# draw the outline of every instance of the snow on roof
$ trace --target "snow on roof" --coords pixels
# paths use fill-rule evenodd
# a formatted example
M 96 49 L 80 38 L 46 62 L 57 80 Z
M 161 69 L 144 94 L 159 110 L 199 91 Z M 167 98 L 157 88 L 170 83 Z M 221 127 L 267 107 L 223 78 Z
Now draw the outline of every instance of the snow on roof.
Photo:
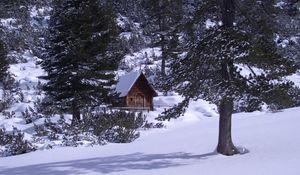
M 118 82 L 116 86 L 116 90 L 119 94 L 120 92 L 120 97 L 122 97 L 126 96 L 134 84 L 141 74 L 143 72 L 139 71 L 133 71 L 120 77 Z

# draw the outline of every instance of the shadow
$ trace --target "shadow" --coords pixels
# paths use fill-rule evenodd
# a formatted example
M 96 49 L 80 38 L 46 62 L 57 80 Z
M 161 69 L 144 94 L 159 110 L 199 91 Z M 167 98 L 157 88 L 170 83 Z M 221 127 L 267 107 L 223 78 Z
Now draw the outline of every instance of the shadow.
M 92 172 L 100 174 L 107 174 L 116 172 L 120 172 L 128 170 L 147 170 L 158 169 L 181 166 L 187 165 L 184 160 L 196 160 L 205 159 L 218 154 L 215 152 L 199 155 L 195 155 L 188 153 L 177 152 L 179 153 L 159 154 L 149 154 L 137 153 L 125 155 L 105 157 L 77 160 L 39 164 L 13 168 L 0 167 L 0 174 L 3 175 L 72 175 L 77 175 L 84 174 L 88 172 Z

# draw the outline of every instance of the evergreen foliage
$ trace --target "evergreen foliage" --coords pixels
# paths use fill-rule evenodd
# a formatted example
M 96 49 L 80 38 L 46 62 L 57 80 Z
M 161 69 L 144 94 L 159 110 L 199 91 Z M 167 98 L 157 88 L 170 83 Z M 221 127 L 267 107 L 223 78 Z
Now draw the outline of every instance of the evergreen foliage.
M 93 106 L 111 103 L 115 94 L 112 93 L 112 85 L 116 83 L 114 79 L 115 75 L 114 72 L 118 67 L 119 61 L 122 55 L 118 41 L 118 32 L 115 17 L 110 7 L 100 3 L 96 0 L 81 1 L 79 0 L 54 0 L 54 7 L 49 26 L 50 30 L 49 46 L 43 62 L 42 67 L 47 71 L 48 75 L 44 77 L 49 82 L 43 87 L 48 97 L 44 103 L 53 103 L 61 109 L 72 113 L 75 119 L 80 120 L 80 109 L 87 106 Z
M 111 0 L 112 2 L 116 12 L 129 19 L 135 22 L 141 23 L 142 22 L 145 20 L 145 12 L 142 6 L 142 1 L 144 0 L 129 0 L 131 1 L 125 0 Z
M 36 148 L 28 141 L 24 139 L 24 133 L 23 133 L 15 128 L 14 129 L 12 132 L 8 132 L 4 129 L 0 128 L 0 156 L 6 156 L 17 155 L 27 153 L 36 150 Z
M 15 55 L 10 57 L 9 58 L 10 61 L 17 62 L 18 56 L 17 52 L 19 53 L 23 51 L 27 48 L 29 47 L 29 41 L 28 37 L 30 36 L 29 17 L 29 0 L 1 0 L 0 3 L 0 18 L 7 19 L 11 22 L 7 23 L 11 26 L 8 28 L 3 27 L 2 26 L 3 30 L 0 30 L 0 34 L 3 34 L 1 38 L 2 38 L 6 45 L 8 51 L 11 52 L 15 52 Z M 0 25 L 1 27 L 1 22 Z
M 300 38 L 299 34 L 300 16 L 300 2 L 296 0 L 283 0 L 282 3 L 278 4 L 277 7 L 278 13 L 275 17 L 279 24 L 281 24 L 279 27 L 279 31 L 277 35 L 276 36 L 276 41 L 281 53 L 285 56 L 292 59 L 296 60 L 299 65 L 300 57 Z
M 99 112 L 95 114 L 91 113 L 87 113 L 88 116 L 84 116 L 85 120 L 84 120 L 86 128 L 84 129 L 87 130 L 92 131 L 94 135 L 101 138 L 102 137 L 104 141 L 115 143 L 127 143 L 131 142 L 139 137 L 139 133 L 137 130 L 144 127 L 145 122 L 145 118 L 141 112 L 137 114 L 133 112 L 117 111 L 118 112 L 107 113 Z
M 13 88 L 14 82 L 13 78 L 10 76 L 8 71 L 9 65 L 7 58 L 7 51 L 5 47 L 3 42 L 0 39 L 0 98 L 0 112 L 1 112 L 8 107 L 12 102 L 12 96 L 11 92 Z
M 0 82 L 1 84 L 7 75 L 8 66 L 7 57 L 7 52 L 4 46 L 4 42 L 3 44 L 1 40 L 0 41 Z
M 161 79 L 160 82 L 164 82 L 166 72 L 167 60 L 176 59 L 178 51 L 179 45 L 179 41 L 180 25 L 182 21 L 183 15 L 183 0 L 175 0 L 171 1 L 167 0 L 159 0 L 155 1 L 149 0 L 143 0 L 142 3 L 143 8 L 145 9 L 146 19 L 143 24 L 145 28 L 146 35 L 150 36 L 151 40 L 151 45 L 156 47 L 160 47 L 162 52 L 161 59 L 161 70 L 159 75 Z M 161 84 L 157 86 L 162 90 L 165 91 Z
M 282 108 L 295 105 L 294 96 L 288 94 L 289 89 L 293 89 L 293 84 L 282 77 L 295 73 L 298 67 L 294 60 L 286 58 L 280 55 L 273 40 L 275 30 L 274 23 L 272 16 L 267 15 L 265 7 L 271 7 L 264 4 L 269 2 L 272 7 L 275 5 L 270 2 L 264 1 L 263 6 L 260 2 L 248 0 L 237 5 L 235 22 L 234 26 L 224 29 L 224 25 L 216 25 L 208 28 L 202 24 L 202 35 L 194 43 L 190 43 L 191 48 L 187 51 L 187 55 L 172 62 L 171 73 L 168 78 L 168 82 L 175 90 L 185 97 L 185 100 L 179 105 L 177 110 L 173 109 L 169 111 L 172 113 L 169 117 L 178 117 L 183 111 L 179 109 L 188 106 L 189 100 L 202 98 L 218 104 L 223 97 L 230 97 L 236 102 L 241 100 L 245 102 L 250 106 L 256 104 L 257 108 L 263 102 L 267 103 L 278 108 Z M 198 18 L 198 21 L 206 21 L 208 16 L 213 16 L 215 21 L 224 20 L 220 18 L 222 11 L 217 1 L 203 1 L 199 6 L 199 10 L 194 18 Z M 242 75 L 242 69 L 250 69 L 251 75 Z M 278 94 L 280 90 L 281 95 L 286 97 L 285 100 L 277 98 L 276 95 L 269 96 L 272 94 Z M 253 71 L 254 67 L 260 69 L 261 73 Z M 248 111 L 257 110 L 256 106 L 255 108 L 247 109 Z M 220 10 L 203 10 L 216 8 Z M 263 13 L 256 13 L 261 10 Z M 199 15 L 203 13 L 207 15 Z M 298 97 L 300 93 L 296 93 Z
M 130 142 L 139 137 L 139 128 L 163 127 L 161 123 L 155 125 L 147 122 L 142 114 L 121 111 L 97 112 L 95 106 L 108 106 L 114 101 L 117 94 L 112 91 L 115 83 L 115 73 L 124 54 L 134 54 L 139 60 L 133 65 L 142 67 L 144 63 L 148 75 L 155 80 L 156 88 L 162 92 L 175 91 L 186 98 L 180 104 L 166 112 L 160 119 L 178 118 L 184 111 L 191 100 L 204 99 L 218 105 L 220 114 L 220 134 L 218 148 L 230 145 L 224 153 L 230 155 L 238 152 L 231 140 L 231 115 L 233 111 L 239 112 L 259 110 L 265 103 L 273 111 L 289 107 L 300 106 L 300 89 L 284 77 L 299 71 L 300 55 L 300 38 L 299 34 L 300 18 L 300 5 L 299 0 L 182 0 L 61 0 L 0 0 L 0 111 L 5 118 L 23 117 L 25 124 L 34 124 L 36 131 L 34 143 L 51 146 L 75 146 L 86 143 L 97 144 Z M 9 64 L 29 61 L 24 53 L 30 53 L 33 61 L 37 57 L 42 59 L 41 66 L 48 74 L 43 77 L 46 81 L 38 95 L 46 95 L 39 106 L 39 99 L 34 102 L 38 109 L 28 107 L 23 112 L 5 111 L 13 102 L 27 102 L 26 92 L 17 91 L 16 84 L 8 71 Z M 0 127 L 0 156 L 18 155 L 37 149 L 24 138 L 24 133 L 16 129 L 9 133 Z M 67 121 L 62 116 L 57 122 L 51 119 L 52 115 L 72 113 L 74 122 Z M 159 59 L 154 52 L 149 55 L 148 48 L 162 51 Z M 44 125 L 35 125 L 35 120 L 45 118 Z M 124 69 L 131 67 L 124 58 Z M 160 65 L 153 65 L 161 61 Z M 45 117 L 39 113 L 44 112 Z M 145 54 L 141 51 L 148 50 Z
M 62 144 L 65 146 L 76 146 L 88 142 L 93 145 L 94 144 L 106 144 L 107 142 L 114 143 L 128 143 L 133 141 L 139 137 L 139 129 L 144 128 L 147 126 L 155 126 L 150 124 L 145 121 L 145 117 L 140 113 L 124 112 L 126 111 L 107 112 L 101 111 L 103 112 L 85 112 L 82 122 L 78 123 L 72 124 L 65 120 L 63 116 L 56 122 L 52 122 L 50 118 L 46 119 L 43 125 L 35 125 L 36 135 L 36 139 L 38 143 L 39 138 L 43 138 L 42 140 L 58 141 L 62 140 Z

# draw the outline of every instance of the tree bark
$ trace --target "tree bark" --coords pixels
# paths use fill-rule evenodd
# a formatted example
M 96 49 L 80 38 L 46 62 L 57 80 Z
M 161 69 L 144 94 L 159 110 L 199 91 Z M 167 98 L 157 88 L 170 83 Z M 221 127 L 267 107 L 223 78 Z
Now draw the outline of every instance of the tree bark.
M 224 155 L 233 155 L 238 153 L 238 151 L 234 145 L 232 141 L 231 133 L 231 129 L 233 105 L 233 100 L 232 98 L 224 97 L 223 98 L 220 104 L 219 109 L 220 116 L 219 123 L 219 137 L 218 141 L 217 152 Z
M 221 102 L 219 108 L 220 117 L 219 122 L 219 137 L 218 141 L 217 152 L 224 155 L 233 155 L 238 153 L 238 151 L 234 145 L 232 141 L 231 132 L 231 128 L 233 108 L 233 98 L 229 97 L 225 93 L 225 95 L 221 100 Z M 223 30 L 225 30 L 225 34 L 229 32 L 228 31 L 232 30 L 235 16 L 235 4 L 234 0 L 220 0 L 220 3 L 222 14 Z M 226 58 L 222 60 L 222 70 L 221 72 L 223 80 L 225 85 L 230 88 L 233 80 L 233 73 L 231 69 L 229 69 L 233 67 L 233 61 L 231 57 L 225 53 L 224 53 L 225 54 L 222 56 Z
M 164 79 L 166 77 L 166 73 L 165 69 L 166 65 L 166 60 L 167 54 L 165 48 L 165 36 L 161 35 L 161 45 L 162 53 L 162 57 L 161 61 L 162 59 L 161 66 L 161 74 Z
M 78 123 L 80 120 L 80 110 L 78 106 L 76 101 L 74 100 L 72 103 L 72 123 Z
M 229 28 L 233 27 L 233 25 L 235 17 L 235 4 L 234 0 L 220 0 L 221 2 L 222 21 L 223 25 L 225 28 Z

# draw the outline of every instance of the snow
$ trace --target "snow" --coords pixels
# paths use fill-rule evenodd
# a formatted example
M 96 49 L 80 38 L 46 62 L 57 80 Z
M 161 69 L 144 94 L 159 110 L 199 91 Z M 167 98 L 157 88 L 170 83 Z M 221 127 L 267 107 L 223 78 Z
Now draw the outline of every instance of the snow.
M 124 38 L 128 40 L 132 37 L 132 33 L 130 32 L 122 32 L 120 35 L 121 38 Z
M 134 36 L 142 35 L 143 33 L 139 23 L 134 22 L 132 21 L 128 18 L 119 14 L 117 18 L 117 25 L 125 31 L 123 32 L 121 32 L 120 36 L 122 39 L 126 39 L 128 41 Z
M 122 97 L 126 96 L 134 84 L 141 74 L 141 71 L 131 71 L 131 72 L 120 77 L 118 82 L 116 86 L 116 90 L 119 94 L 120 92 L 120 97 Z
M 300 88 L 300 73 L 296 73 L 291 75 L 286 77 L 287 79 L 295 83 L 295 87 L 296 86 Z
M 42 174 L 49 175 L 77 175 L 81 174 L 88 175 L 110 174 L 114 175 L 150 175 L 154 174 L 165 175 L 181 175 L 183 174 L 194 175 L 201 173 L 207 175 L 223 174 L 238 175 L 251 175 L 255 174 L 264 175 L 280 175 L 284 174 L 295 175 L 300 173 L 299 165 L 300 155 L 299 149 L 300 145 L 300 126 L 299 128 L 300 119 L 298 115 L 300 108 L 293 108 L 277 113 L 266 113 L 262 112 L 246 113 L 237 114 L 233 116 L 233 140 L 237 146 L 241 146 L 250 151 L 244 154 L 227 157 L 214 153 L 217 142 L 218 130 L 218 117 L 206 117 L 199 115 L 197 120 L 189 121 L 180 121 L 174 120 L 169 123 L 166 128 L 144 131 L 139 139 L 133 143 L 125 144 L 110 144 L 105 146 L 83 147 L 79 147 L 75 148 L 71 147 L 59 148 L 51 150 L 44 150 L 17 156 L 0 158 L 0 174 L 7 175 L 21 175 L 25 174 L 38 175 Z M 190 117 L 187 113 L 186 117 Z
M 294 36 L 289 38 L 291 39 L 290 40 L 295 43 L 298 44 L 299 37 Z
M 235 64 L 235 66 L 239 69 L 241 76 L 245 77 L 246 78 L 250 76 L 251 74 L 253 77 L 253 73 L 254 71 L 257 76 L 261 75 L 265 73 L 264 70 L 256 67 L 243 65 L 244 64 Z
M 32 128 L 34 124 L 25 125 L 25 122 L 23 118 L 22 113 L 23 112 L 30 107 L 33 107 L 38 98 L 42 98 L 42 94 L 39 94 L 37 87 L 40 81 L 39 76 L 45 75 L 45 73 L 42 69 L 37 63 L 40 59 L 32 55 L 31 51 L 27 50 L 22 54 L 22 60 L 26 61 L 21 63 L 15 64 L 11 64 L 9 68 L 9 72 L 11 73 L 15 80 L 18 84 L 18 88 L 23 95 L 22 99 L 19 97 L 14 97 L 19 100 L 13 104 L 10 108 L 5 111 L 14 114 L 12 118 L 7 119 L 6 120 L 4 116 L 0 115 L 0 127 L 4 127 L 8 131 L 12 131 L 14 126 L 19 129 L 24 130 Z
M 198 116 L 214 117 L 218 117 L 217 106 L 206 101 L 201 99 L 200 99 L 196 101 L 191 101 L 188 108 L 187 109 L 185 115 L 180 118 L 175 121 L 177 122 L 198 120 Z M 184 98 L 176 94 L 175 94 L 171 96 L 162 96 L 154 97 L 153 101 L 154 105 L 155 111 L 151 111 L 146 115 L 150 117 L 150 119 L 156 117 L 163 112 L 168 109 L 181 102 L 182 102 L 183 99 Z M 174 123 L 175 122 L 171 123 L 167 123 L 170 125 Z M 148 118 L 149 121 L 149 117 Z
M 160 65 L 160 62 L 156 59 L 160 57 L 161 57 L 161 49 L 157 47 L 153 47 L 155 48 L 146 48 L 134 53 L 126 55 L 123 60 L 124 64 L 129 66 L 130 69 L 135 69 L 135 70 L 140 68 L 143 69 L 145 68 L 146 61 L 152 62 L 152 64 L 155 68 L 158 65 Z
M 205 23 L 206 29 L 209 29 L 215 27 L 217 25 L 215 21 L 214 23 L 211 19 L 207 19 Z
M 232 175 L 241 174 L 245 175 L 249 174 L 268 175 L 286 174 L 295 175 L 300 174 L 298 166 L 300 158 L 300 136 L 299 117 L 300 108 L 288 109 L 278 113 L 257 112 L 249 113 L 241 113 L 233 115 L 233 141 L 240 149 L 244 149 L 246 154 L 237 155 L 230 157 L 220 155 L 215 152 L 218 134 L 218 115 L 216 106 L 200 99 L 191 102 L 185 114 L 179 119 L 164 122 L 166 128 L 141 131 L 141 137 L 133 143 L 125 144 L 110 144 L 103 146 L 83 147 L 57 147 L 51 150 L 42 150 L 47 148 L 47 144 L 51 145 L 51 141 L 39 146 L 39 151 L 17 156 L 0 158 L 0 175 L 38 175 L 42 174 L 49 175 L 77 175 L 81 174 L 88 175 L 110 174 L 123 175 L 147 175 L 154 174 L 165 175 L 228 174 Z M 16 103 L 7 111 L 15 115 L 10 119 L 0 115 L 0 126 L 11 132 L 14 126 L 25 132 L 25 138 L 31 141 L 33 132 L 33 123 L 27 125 L 20 114 L 35 102 L 39 96 L 35 88 L 39 81 L 38 77 L 46 74 L 36 62 L 41 61 L 29 51 L 25 51 L 22 56 L 25 62 L 11 65 L 9 70 L 17 81 L 25 99 Z M 140 69 L 144 69 L 147 62 L 151 62 L 151 68 L 155 69 L 160 65 L 161 49 L 157 47 L 141 49 L 137 52 L 126 55 L 123 61 L 133 71 L 127 75 L 121 77 L 116 89 L 122 96 L 126 95 L 135 81 L 141 73 Z M 182 101 L 184 99 L 176 94 L 172 96 L 161 96 L 154 98 L 154 105 L 156 110 L 146 113 L 148 121 L 152 121 L 161 113 Z M 52 9 L 38 8 L 34 6 L 30 11 L 31 25 L 34 26 L 39 24 L 36 18 Z M 0 19 L 0 26 L 13 30 L 17 22 L 15 18 Z M 246 77 L 252 73 L 250 69 L 243 65 L 235 65 L 241 69 L 241 74 Z M 119 26 L 125 28 L 130 19 L 120 16 L 117 20 Z M 287 77 L 300 87 L 300 74 L 295 74 Z M 221 24 L 208 19 L 205 23 L 207 29 Z M 123 32 L 120 36 L 129 40 L 132 36 L 133 32 Z M 261 69 L 251 67 L 256 74 L 260 75 L 264 73 Z M 33 122 L 38 125 L 43 123 L 45 119 L 41 118 Z M 283 40 L 282 47 L 286 46 L 288 40 Z M 134 23 L 136 29 L 140 29 L 139 23 Z M 54 116 L 51 121 L 57 120 L 60 116 Z M 278 2 L 278 8 L 285 5 Z M 43 23 L 50 19 L 47 15 Z M 291 38 L 295 42 L 299 38 Z
M 15 30 L 19 28 L 21 26 L 15 27 L 14 25 L 16 24 L 17 20 L 13 18 L 7 18 L 5 19 L 0 19 L 0 26 L 1 26 L 9 30 Z
M 281 9 L 284 9 L 284 6 L 288 4 L 282 1 L 278 1 L 280 2 L 276 2 L 278 3 L 273 6 L 279 8 Z
M 45 14 L 47 14 L 53 9 L 50 7 L 39 7 L 39 8 L 36 6 L 32 6 L 30 10 L 30 18 L 31 18 L 30 22 L 31 26 L 35 27 L 39 26 L 37 27 L 46 27 L 48 26 L 48 22 L 50 18 L 50 16 Z M 37 19 L 41 17 L 42 15 L 43 17 L 42 21 L 38 21 Z
M 117 25 L 121 27 L 121 28 L 125 28 L 126 26 L 126 21 L 127 23 L 129 19 L 128 18 L 121 15 L 119 15 L 117 19 Z

